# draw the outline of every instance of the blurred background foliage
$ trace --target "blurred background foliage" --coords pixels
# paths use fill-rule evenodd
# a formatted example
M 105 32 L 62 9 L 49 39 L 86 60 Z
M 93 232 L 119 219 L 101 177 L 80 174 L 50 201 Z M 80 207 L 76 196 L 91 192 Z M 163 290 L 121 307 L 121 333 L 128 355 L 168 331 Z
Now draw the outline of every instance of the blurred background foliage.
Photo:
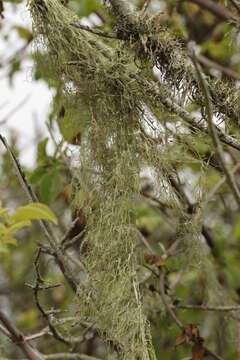
M 206 284 L 211 277 L 207 269 L 202 268 L 202 263 L 182 268 L 183 257 L 167 260 L 169 291 L 175 305 L 182 302 L 198 305 L 209 303 L 213 305 L 240 304 L 240 216 L 234 204 L 228 186 L 223 184 L 206 206 L 204 213 L 204 223 L 209 233 L 209 239 L 202 239 L 206 244 L 208 258 L 226 297 L 209 299 L 209 293 L 206 295 Z M 79 213 L 72 202 L 71 193 L 72 172 L 74 168 L 72 154 L 77 154 L 79 141 L 84 130 L 84 106 L 82 106 L 82 121 L 73 113 L 65 112 L 59 89 L 55 80 L 49 72 L 47 55 L 42 54 L 36 58 L 36 64 L 33 68 L 33 81 L 44 80 L 53 91 L 52 104 L 47 122 L 49 136 L 35 142 L 36 156 L 34 168 L 24 168 L 26 175 L 39 197 L 40 201 L 50 206 L 58 218 L 60 231 L 65 232 L 71 222 Z M 185 45 L 190 45 L 196 49 L 205 72 L 212 77 L 219 77 L 233 82 L 240 80 L 240 37 L 228 16 L 230 12 L 237 17 L 236 9 L 231 1 L 211 0 L 225 10 L 225 16 L 209 10 L 196 1 L 168 0 L 164 1 L 152 0 L 149 6 L 149 14 L 159 14 L 154 20 L 162 23 Z M 0 307 L 7 311 L 15 323 L 25 334 L 36 333 L 46 326 L 45 322 L 34 303 L 32 291 L 26 284 L 33 283 L 35 275 L 33 263 L 36 251 L 36 245 L 44 236 L 36 225 L 30 228 L 23 229 L 17 233 L 18 246 L 9 244 L 9 250 L 6 254 L 0 251 Z M 205 192 L 211 192 L 223 175 L 217 162 L 209 140 L 205 136 L 192 140 L 187 149 L 189 161 L 181 163 L 181 154 L 176 154 L 176 169 L 183 192 L 188 199 L 189 213 L 198 199 L 196 192 L 199 183 L 204 184 Z M 238 359 L 240 355 L 239 342 L 240 336 L 239 313 L 220 313 L 178 309 L 178 317 L 186 324 L 198 324 L 207 345 L 228 360 Z M 137 226 L 160 255 L 172 244 L 176 235 L 176 228 L 174 224 L 174 211 L 169 203 L 167 208 L 154 198 L 150 174 L 144 174 L 142 191 L 145 196 L 138 206 L 137 217 Z M 146 297 L 145 305 L 148 309 L 155 349 L 158 359 L 165 360 L 181 359 L 192 354 L 189 345 L 174 347 L 180 332 L 165 313 L 158 291 L 158 285 L 152 274 L 143 284 L 143 293 Z M 50 282 L 60 282 L 64 285 L 42 293 L 41 300 L 46 309 L 55 309 L 65 316 L 71 316 L 74 309 L 72 292 L 64 281 L 58 268 L 50 256 L 46 256 L 41 262 L 42 276 Z M 12 211 L 26 203 L 26 198 L 20 186 L 8 154 L 1 147 L 0 158 L 0 195 L 3 205 Z M 84 24 L 106 31 L 112 31 L 113 20 L 99 0 L 70 0 L 66 5 L 76 13 Z M 10 84 L 17 73 L 22 71 L 22 62 L 26 57 L 35 58 L 31 29 L 14 24 L 9 31 L 16 32 L 23 45 L 12 57 L 6 58 L 3 53 L 0 58 L 0 66 L 7 69 L 6 75 Z M 105 358 L 104 346 L 94 331 L 93 336 L 76 346 L 74 350 L 82 351 L 89 355 Z M 35 340 L 39 350 L 46 353 L 67 351 L 66 345 L 47 335 Z M 17 347 L 12 345 L 0 334 L 2 356 L 17 358 L 21 356 Z M 239 163 L 239 154 L 234 150 L 226 149 L 226 157 L 231 167 Z M 8 140 L 15 154 L 19 156 L 18 138 L 13 134 Z M 239 138 L 239 128 L 231 123 L 223 123 L 230 133 Z M 65 334 L 73 333 L 80 335 L 85 331 L 81 328 L 71 329 L 66 326 L 60 330 Z M 2 42 L 8 43 L 8 34 L 1 34 L 4 17 L 0 22 L 0 34 Z M 10 1 L 13 11 L 17 12 L 19 5 L 25 0 Z M 134 5 L 141 10 L 144 0 L 133 0 Z M 240 169 L 236 169 L 235 174 L 236 181 L 240 186 Z M 2 15 L 9 9 L 9 4 L 4 0 Z M 56 129 L 60 132 L 62 139 L 59 143 L 55 138 Z M 50 140 L 54 150 L 50 155 L 47 144 Z M 196 113 L 199 108 L 189 106 L 188 110 Z M 77 244 L 71 251 L 78 252 Z M 215 294 L 218 289 L 212 289 Z

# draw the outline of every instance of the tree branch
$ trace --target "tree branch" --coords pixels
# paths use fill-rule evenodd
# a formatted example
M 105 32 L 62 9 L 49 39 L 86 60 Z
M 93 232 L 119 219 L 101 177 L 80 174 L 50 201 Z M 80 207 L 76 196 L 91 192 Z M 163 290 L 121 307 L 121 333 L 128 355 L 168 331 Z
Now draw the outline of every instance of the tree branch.
M 201 7 L 206 9 L 208 10 L 216 16 L 225 21 L 236 20 L 236 18 L 234 14 L 229 10 L 225 7 L 219 3 L 215 2 L 211 0 L 190 0 L 190 1 L 195 3 Z
M 44 357 L 41 355 L 28 344 L 24 336 L 15 326 L 8 318 L 3 312 L 4 311 L 0 310 L 0 320 L 6 328 L 11 335 L 11 338 L 14 344 L 21 348 L 22 352 L 27 356 L 27 359 L 34 360 L 44 360 Z
M 78 279 L 74 275 L 66 260 L 63 252 L 60 247 L 60 242 L 53 231 L 50 225 L 45 221 L 39 221 L 40 227 L 41 227 L 46 238 L 50 246 L 53 250 L 54 255 L 59 266 L 65 278 L 75 293 L 77 291 L 77 287 Z M 22 187 L 25 192 L 28 199 L 30 203 L 39 201 L 31 186 L 28 182 L 18 160 L 15 156 L 7 142 L 7 141 L 0 133 L 0 140 L 3 144 L 7 151 L 9 155 L 17 176 Z
M 236 72 L 230 68 L 224 66 L 213 61 L 202 55 L 198 55 L 197 58 L 197 59 L 202 65 L 216 69 L 220 71 L 225 75 L 235 80 L 239 81 L 240 79 L 240 75 Z
M 222 168 L 234 197 L 240 209 L 240 192 L 238 188 L 233 175 L 229 169 L 225 161 L 224 154 L 218 135 L 216 128 L 212 120 L 213 116 L 212 105 L 209 90 L 205 80 L 202 74 L 198 64 L 197 64 L 195 56 L 193 54 L 193 62 L 195 66 L 199 81 L 206 99 L 206 112 L 208 124 L 209 131 L 211 135 L 213 144 L 215 148 Z

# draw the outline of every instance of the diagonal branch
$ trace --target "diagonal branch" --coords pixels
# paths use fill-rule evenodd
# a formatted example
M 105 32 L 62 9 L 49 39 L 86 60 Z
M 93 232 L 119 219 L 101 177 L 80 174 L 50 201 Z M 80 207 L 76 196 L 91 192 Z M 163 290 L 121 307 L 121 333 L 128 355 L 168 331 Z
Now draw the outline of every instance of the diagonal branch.
M 65 278 L 71 287 L 75 293 L 77 289 L 78 280 L 73 273 L 66 260 L 64 253 L 60 247 L 60 242 L 50 226 L 46 221 L 39 221 L 40 227 L 41 227 L 46 238 L 52 250 L 56 260 Z M 31 186 L 28 182 L 23 171 L 19 162 L 8 144 L 6 139 L 0 134 L 0 140 L 3 144 L 7 151 L 9 155 L 19 181 L 28 198 L 29 202 L 38 202 L 38 199 Z
M 4 313 L 1 309 L 0 312 L 0 320 L 5 327 L 11 335 L 11 338 L 13 342 L 14 343 L 19 347 L 20 347 L 22 351 L 28 359 L 33 360 L 44 360 L 44 357 L 38 353 L 36 352 L 38 351 L 34 350 L 26 340 L 24 336 L 15 326 Z
M 239 207 L 240 207 L 240 192 L 238 188 L 233 175 L 229 169 L 224 157 L 224 153 L 218 135 L 217 131 L 212 119 L 213 117 L 212 105 L 209 90 L 206 82 L 203 77 L 198 64 L 197 64 L 195 56 L 193 56 L 193 60 L 199 80 L 201 86 L 206 100 L 206 113 L 208 124 L 209 131 L 212 138 L 212 141 L 219 159 L 222 168 L 234 197 Z
M 225 21 L 236 20 L 236 18 L 232 12 L 221 4 L 211 0 L 190 0 L 195 3 L 201 7 L 206 9 L 212 13 L 216 16 L 220 18 Z
M 164 88 L 164 92 L 159 91 L 157 84 L 153 82 L 149 82 L 149 81 L 135 74 L 130 75 L 137 80 L 139 84 L 141 84 L 149 94 L 153 96 L 155 100 L 157 100 L 163 104 L 169 112 L 176 114 L 180 117 L 190 125 L 200 130 L 200 131 L 208 134 L 209 130 L 205 123 L 204 119 L 199 119 L 187 111 L 171 98 L 170 94 L 167 94 L 167 90 L 166 92 Z M 216 131 L 220 140 L 224 143 L 240 151 L 240 141 L 224 133 L 221 129 L 216 127 Z

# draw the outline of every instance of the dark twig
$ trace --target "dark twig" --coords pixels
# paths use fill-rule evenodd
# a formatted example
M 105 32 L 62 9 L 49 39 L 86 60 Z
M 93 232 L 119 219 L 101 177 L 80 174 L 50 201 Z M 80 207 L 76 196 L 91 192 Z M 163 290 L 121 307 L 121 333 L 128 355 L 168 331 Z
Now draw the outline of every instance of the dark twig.
M 41 248 L 39 248 L 35 259 L 34 264 L 36 275 L 36 282 L 34 287 L 33 288 L 34 292 L 34 296 L 37 307 L 47 322 L 50 330 L 55 338 L 60 341 L 68 345 L 70 344 L 68 340 L 59 333 L 56 328 L 52 324 L 50 315 L 45 311 L 40 303 L 38 295 L 39 291 L 44 289 L 43 288 L 44 281 L 41 276 L 39 268 L 39 262 L 41 254 Z
M 10 111 L 5 117 L 0 120 L 0 125 L 2 125 L 6 123 L 12 115 L 13 115 L 29 100 L 30 96 L 29 94 L 22 100 L 12 109 Z
M 74 292 L 78 291 L 77 290 L 77 286 L 78 280 L 74 275 L 65 258 L 64 254 L 59 245 L 60 241 L 56 236 L 49 224 L 45 221 L 38 221 L 48 242 L 52 250 L 56 260 L 65 278 L 68 282 Z M 21 185 L 27 196 L 30 203 L 34 202 L 38 202 L 38 199 L 31 186 L 28 182 L 18 160 L 12 151 L 5 138 L 0 134 L 0 140 L 5 147 L 9 155 L 11 160 L 17 176 Z
M 220 163 L 223 171 L 226 177 L 228 184 L 237 203 L 240 208 L 240 192 L 236 183 L 233 175 L 229 169 L 227 164 L 225 160 L 224 153 L 218 135 L 216 127 L 213 122 L 213 115 L 212 104 L 209 90 L 206 82 L 203 76 L 200 68 L 196 61 L 194 53 L 192 59 L 195 66 L 200 85 L 204 94 L 206 102 L 206 115 L 208 123 L 209 132 L 212 138 L 212 141 L 214 146 Z
M 216 69 L 220 71 L 225 75 L 235 80 L 240 80 L 240 75 L 236 72 L 230 68 L 227 67 L 217 63 L 218 62 L 213 61 L 202 55 L 198 55 L 197 58 L 198 60 L 202 65 Z
M 240 16 L 240 5 L 238 1 L 236 0 L 229 0 L 235 8 L 237 11 Z
M 24 336 L 15 326 L 4 313 L 0 310 L 0 320 L 5 327 L 11 335 L 11 338 L 14 344 L 21 348 L 22 351 L 28 359 L 33 360 L 44 360 L 44 357 L 31 347 L 31 346 L 26 340 Z
M 71 23 L 72 26 L 78 28 L 82 30 L 87 31 L 99 36 L 106 37 L 104 38 L 118 39 L 117 34 L 115 33 L 105 32 L 94 28 L 88 27 L 90 26 L 85 26 L 79 23 Z
M 203 305 L 185 304 L 180 304 L 172 306 L 172 308 L 187 310 L 198 310 L 203 311 L 220 312 L 229 312 L 240 311 L 240 307 L 239 305 L 227 306 L 213 306 Z

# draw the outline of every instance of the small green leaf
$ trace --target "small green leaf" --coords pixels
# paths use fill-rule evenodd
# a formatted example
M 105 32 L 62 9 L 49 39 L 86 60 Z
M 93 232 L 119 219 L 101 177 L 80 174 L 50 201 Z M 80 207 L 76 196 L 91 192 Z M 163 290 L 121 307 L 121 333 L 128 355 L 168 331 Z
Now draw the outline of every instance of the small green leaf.
M 14 28 L 18 33 L 19 37 L 26 40 L 28 42 L 30 42 L 31 41 L 33 37 L 32 38 L 32 34 L 28 29 L 21 26 L 14 26 Z
M 8 214 L 9 210 L 9 208 L 2 208 L 4 209 L 0 209 L 0 217 L 3 217 Z
M 35 185 L 39 183 L 44 175 L 46 174 L 46 169 L 45 169 L 42 167 L 38 167 L 38 169 L 37 167 L 31 175 L 30 174 L 29 180 L 31 184 Z
M 7 237 L 5 240 L 5 242 L 7 245 L 11 245 L 16 246 L 18 245 L 18 243 L 17 239 L 16 239 L 12 237 Z
M 48 138 L 44 138 L 43 140 L 39 142 L 38 146 L 37 157 L 38 162 L 44 160 L 46 160 L 47 156 L 47 152 L 46 149 L 48 141 Z
M 47 173 L 42 179 L 40 185 L 40 196 L 42 201 L 48 204 L 51 204 L 56 198 L 60 191 L 61 187 L 61 178 L 59 172 L 54 170 Z
M 49 207 L 47 205 L 39 203 L 34 203 L 18 208 L 11 218 L 9 219 L 12 221 L 18 222 L 22 221 L 41 220 L 46 220 L 51 221 L 56 224 L 58 222 L 56 217 Z
M 5 234 L 7 235 L 15 233 L 25 227 L 27 227 L 31 226 L 31 221 L 27 220 L 22 220 L 24 221 L 19 221 L 15 223 L 9 227 L 6 228 L 6 230 Z

